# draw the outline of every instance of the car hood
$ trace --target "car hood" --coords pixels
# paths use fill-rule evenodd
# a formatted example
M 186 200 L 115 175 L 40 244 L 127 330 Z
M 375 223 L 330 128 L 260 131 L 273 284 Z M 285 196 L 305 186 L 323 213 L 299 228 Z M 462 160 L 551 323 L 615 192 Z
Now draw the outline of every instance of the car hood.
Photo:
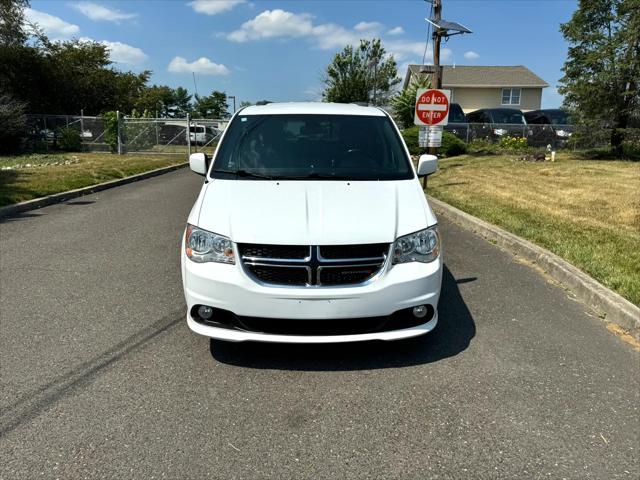
M 197 223 L 199 227 L 231 238 L 234 242 L 245 243 L 317 245 L 372 243 L 390 243 L 400 236 L 423 229 L 436 223 L 436 219 L 429 207 L 419 183 L 415 180 L 390 181 L 287 181 L 224 180 L 215 179 L 209 182 L 202 197 Z

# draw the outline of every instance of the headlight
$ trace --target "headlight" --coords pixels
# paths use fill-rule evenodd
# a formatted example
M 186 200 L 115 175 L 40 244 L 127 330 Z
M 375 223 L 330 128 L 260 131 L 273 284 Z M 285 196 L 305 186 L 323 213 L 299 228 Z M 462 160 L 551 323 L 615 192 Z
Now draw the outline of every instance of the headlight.
M 440 250 L 440 241 L 437 227 L 435 226 L 399 238 L 394 242 L 393 251 L 393 264 L 412 262 L 417 262 L 428 263 L 433 261 L 438 257 Z
M 226 237 L 212 233 L 189 224 L 188 223 L 185 234 L 185 251 L 188 258 L 197 263 L 214 262 L 233 264 L 235 263 L 232 241 Z

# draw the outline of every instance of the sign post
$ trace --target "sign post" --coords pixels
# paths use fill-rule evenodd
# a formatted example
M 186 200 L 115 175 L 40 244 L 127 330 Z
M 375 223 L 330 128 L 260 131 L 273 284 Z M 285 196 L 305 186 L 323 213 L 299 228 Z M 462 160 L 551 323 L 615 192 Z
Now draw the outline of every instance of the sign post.
M 419 89 L 417 92 L 415 108 L 414 123 L 421 126 L 442 126 L 447 125 L 450 106 L 450 90 L 430 89 Z
M 414 123 L 421 126 L 419 140 L 420 147 L 437 147 L 441 146 L 443 128 L 448 122 L 450 90 L 422 89 L 417 92 Z
M 424 88 L 417 91 L 414 116 L 414 123 L 420 126 L 419 141 L 420 147 L 429 147 L 429 153 L 436 153 L 436 149 L 442 145 L 443 126 L 447 125 L 450 106 L 450 90 Z M 423 180 L 423 185 L 426 189 L 426 176 Z

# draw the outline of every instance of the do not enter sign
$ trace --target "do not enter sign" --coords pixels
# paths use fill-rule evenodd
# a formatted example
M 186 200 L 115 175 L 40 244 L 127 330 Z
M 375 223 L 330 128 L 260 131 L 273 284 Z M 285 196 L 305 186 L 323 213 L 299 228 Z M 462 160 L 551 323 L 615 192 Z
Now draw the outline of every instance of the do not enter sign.
M 439 125 L 443 126 L 448 124 L 449 106 L 450 90 L 424 89 L 419 89 L 417 92 L 414 121 L 415 125 Z

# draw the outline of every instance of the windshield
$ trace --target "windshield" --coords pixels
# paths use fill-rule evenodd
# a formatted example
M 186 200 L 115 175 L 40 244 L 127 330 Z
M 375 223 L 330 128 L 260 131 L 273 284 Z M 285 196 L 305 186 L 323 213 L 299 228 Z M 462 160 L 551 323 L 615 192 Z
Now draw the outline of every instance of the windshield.
M 211 174 L 212 178 L 318 180 L 393 180 L 412 179 L 414 175 L 400 139 L 390 120 L 382 116 L 328 115 L 238 115 L 231 124 L 217 152 Z
M 504 124 L 524 124 L 525 122 L 523 114 L 519 111 L 515 110 L 510 110 L 506 109 L 504 110 L 495 110 L 491 112 L 493 123 Z
M 547 117 L 550 119 L 551 124 L 556 125 L 566 125 L 570 124 L 570 122 L 567 113 L 561 110 L 557 110 L 553 111 L 546 112 Z
M 462 109 L 458 104 L 451 104 L 450 109 L 448 121 L 450 123 L 468 123 Z

